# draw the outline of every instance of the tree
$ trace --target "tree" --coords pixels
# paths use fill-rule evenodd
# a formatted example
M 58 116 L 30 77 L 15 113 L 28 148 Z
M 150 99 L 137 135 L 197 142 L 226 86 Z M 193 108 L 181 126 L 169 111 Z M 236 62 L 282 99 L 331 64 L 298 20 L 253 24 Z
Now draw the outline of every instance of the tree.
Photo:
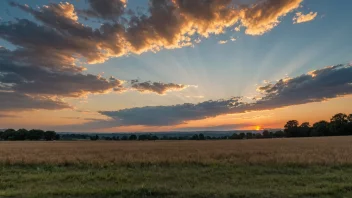
M 137 140 L 137 135 L 133 134 L 131 136 L 130 134 L 129 140 Z
M 51 141 L 55 140 L 56 134 L 54 131 L 48 131 L 44 132 L 44 139 L 47 141 Z
M 310 136 L 310 131 L 311 129 L 310 124 L 309 122 L 305 122 L 301 124 L 299 128 L 299 136 L 302 137 L 306 137 Z
M 231 135 L 230 138 L 231 139 L 241 139 L 240 135 L 239 135 L 236 133 L 235 133 Z M 208 139 L 210 139 L 209 137 Z
M 264 137 L 263 136 L 261 133 L 256 133 L 255 136 L 256 139 L 260 139 Z
M 291 120 L 287 122 L 285 126 L 284 125 L 285 130 L 284 130 L 288 137 L 299 137 L 299 128 L 298 130 L 299 122 L 296 120 Z
M 253 134 L 251 133 L 246 133 L 246 138 L 248 139 L 252 139 L 253 138 Z
M 281 138 L 285 137 L 285 132 L 280 130 L 281 131 L 277 131 L 272 135 L 276 138 Z
M 24 129 L 20 129 L 14 134 L 16 134 L 15 139 L 16 140 L 26 140 L 29 132 L 27 131 L 29 130 Z
M 348 119 L 347 130 L 348 131 L 348 135 L 352 135 L 352 114 L 349 114 L 348 118 L 346 119 Z
M 245 139 L 246 135 L 245 133 L 241 133 L 239 134 L 240 138 L 241 139 Z
M 16 131 L 13 129 L 8 129 L 4 131 L 2 135 L 2 139 L 5 140 L 13 140 L 13 136 Z
M 198 134 L 194 134 L 190 139 L 191 140 L 199 140 L 199 138 Z
M 332 117 L 330 121 L 330 128 L 332 135 L 348 135 L 348 131 L 347 127 L 348 121 L 348 117 L 347 115 L 342 113 L 338 113 Z
M 128 136 L 124 135 L 125 136 L 122 136 L 121 140 L 128 140 Z
M 202 134 L 199 134 L 199 140 L 205 140 L 205 138 L 204 134 L 200 133 Z
M 96 141 L 99 140 L 99 136 L 97 135 L 93 136 L 90 136 L 90 140 Z
M 264 130 L 263 133 L 263 138 L 271 138 L 271 136 L 268 130 Z
M 329 123 L 326 121 L 320 121 L 318 122 L 313 124 L 312 130 L 311 132 L 311 136 L 328 136 L 330 134 Z
M 352 114 L 349 114 L 347 119 L 350 124 L 352 121 Z
M 30 140 L 39 140 L 43 139 L 44 133 L 44 131 L 40 130 L 33 129 L 29 131 L 28 134 L 27 139 Z

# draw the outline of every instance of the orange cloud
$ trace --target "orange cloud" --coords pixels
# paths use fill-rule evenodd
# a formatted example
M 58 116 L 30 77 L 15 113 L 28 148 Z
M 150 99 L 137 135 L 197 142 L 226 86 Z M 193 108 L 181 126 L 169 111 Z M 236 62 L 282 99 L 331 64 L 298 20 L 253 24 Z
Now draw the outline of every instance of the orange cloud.
M 303 23 L 311 21 L 315 19 L 318 13 L 316 11 L 315 13 L 313 12 L 307 13 L 309 14 L 304 14 L 301 12 L 297 12 L 295 17 L 293 19 L 294 23 L 293 21 L 294 24 Z

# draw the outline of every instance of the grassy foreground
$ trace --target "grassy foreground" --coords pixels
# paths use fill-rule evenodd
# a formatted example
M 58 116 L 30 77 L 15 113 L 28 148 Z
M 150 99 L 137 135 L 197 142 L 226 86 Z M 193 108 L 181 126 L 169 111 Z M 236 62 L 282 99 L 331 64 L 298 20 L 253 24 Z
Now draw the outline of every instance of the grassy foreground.
M 133 142 L 126 143 L 94 142 L 0 142 L 0 197 L 129 197 L 249 197 L 352 197 L 352 137 L 347 137 L 331 138 L 295 139 L 267 140 L 229 141 L 207 141 Z

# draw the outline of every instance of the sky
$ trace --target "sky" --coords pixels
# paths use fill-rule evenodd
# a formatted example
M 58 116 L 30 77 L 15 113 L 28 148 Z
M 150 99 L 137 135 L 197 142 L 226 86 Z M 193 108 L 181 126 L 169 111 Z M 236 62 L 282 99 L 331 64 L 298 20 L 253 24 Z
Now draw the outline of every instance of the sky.
M 352 2 L 345 0 L 208 0 L 74 0 L 70 1 L 44 0 L 18 1 L 0 1 L 0 110 L 0 128 L 35 128 L 68 132 L 135 132 L 274 129 L 282 128 L 289 119 L 313 123 L 322 120 L 328 120 L 336 113 L 352 114 L 352 26 L 349 25 L 352 15 L 349 9 Z

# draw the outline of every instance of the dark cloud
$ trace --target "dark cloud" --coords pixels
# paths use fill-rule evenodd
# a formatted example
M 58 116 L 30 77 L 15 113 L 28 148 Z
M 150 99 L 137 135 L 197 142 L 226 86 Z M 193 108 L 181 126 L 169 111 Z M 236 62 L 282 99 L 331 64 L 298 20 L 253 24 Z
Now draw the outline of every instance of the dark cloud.
M 4 92 L 0 91 L 0 110 L 3 111 L 17 111 L 39 109 L 52 110 L 56 110 L 72 108 L 72 107 L 60 100 L 58 100 L 52 99 L 48 97 L 30 96 L 23 94 L 12 92 Z
M 18 118 L 21 116 L 7 114 L 0 114 L 0 118 Z
M 108 91 L 121 91 L 125 89 L 121 86 L 123 82 L 112 77 L 108 79 L 89 74 L 82 74 L 81 72 L 77 72 L 73 69 L 66 71 L 62 69 L 50 68 L 50 65 L 44 66 L 40 65 L 36 65 L 36 63 L 45 61 L 35 60 L 31 62 L 34 57 L 32 55 L 27 58 L 23 57 L 16 59 L 17 51 L 13 52 L 0 47 L 0 83 L 4 85 L 3 89 L 15 91 L 19 93 L 35 95 L 55 95 L 69 97 L 77 97 L 91 93 L 104 93 Z M 54 59 L 49 61 L 54 61 Z
M 241 98 L 230 98 L 232 99 L 224 100 L 208 101 L 196 104 L 185 103 L 185 104 L 169 106 L 152 106 L 137 108 L 125 109 L 117 111 L 104 111 L 100 113 L 111 118 L 115 121 L 117 125 L 140 125 L 159 126 L 174 125 L 183 123 L 189 120 L 198 120 L 223 114 L 239 109 L 241 109 L 247 105 L 245 103 L 241 102 Z
M 90 9 L 86 10 L 81 10 L 78 12 L 89 17 L 95 17 L 105 19 L 112 19 L 112 20 L 116 19 L 125 13 L 126 0 L 88 0 L 90 7 Z
M 188 87 L 187 85 L 178 84 L 172 83 L 152 82 L 151 81 L 143 82 L 139 82 L 139 80 L 133 80 L 132 79 L 131 84 L 132 89 L 134 89 L 140 92 L 153 92 L 159 94 L 164 94 L 169 91 L 173 91 L 182 90 Z
M 51 50 L 55 49 L 56 53 L 67 54 L 71 56 L 80 56 L 86 58 L 87 62 L 92 64 L 105 62 L 109 57 L 118 56 L 125 54 L 125 46 L 123 46 L 123 41 L 124 27 L 119 24 L 114 24 L 106 23 L 101 25 L 100 29 L 94 29 L 78 22 L 78 18 L 72 4 L 67 3 L 51 4 L 44 6 L 37 10 L 17 3 L 12 3 L 12 5 L 18 7 L 34 16 L 38 20 L 44 23 L 44 25 L 38 25 L 33 22 L 23 19 L 16 22 L 10 22 L 2 25 L 0 29 L 7 38 L 4 38 L 16 45 L 27 47 L 32 47 L 34 44 L 36 48 L 47 49 Z M 26 29 L 28 33 L 25 37 L 21 32 Z
M 313 102 L 317 102 L 350 94 L 352 93 L 352 67 L 349 65 L 336 65 L 313 71 L 295 78 L 282 79 L 277 82 L 257 88 L 264 93 L 264 97 L 255 103 L 254 108 L 259 109 L 270 109 L 285 106 L 303 104 Z
M 180 124 L 192 120 L 198 120 L 225 114 L 241 113 L 249 111 L 254 111 L 267 110 L 294 105 L 323 101 L 329 99 L 352 94 L 352 65 L 337 65 L 313 71 L 297 77 L 288 79 L 283 79 L 257 88 L 264 96 L 252 103 L 241 102 L 241 98 L 232 98 L 228 100 L 224 100 L 208 101 L 196 104 L 185 104 L 169 106 L 160 106 L 125 109 L 117 111 L 102 111 L 101 114 L 110 117 L 113 121 L 108 122 L 110 127 L 114 120 L 116 126 L 123 125 L 135 125 L 162 126 Z

